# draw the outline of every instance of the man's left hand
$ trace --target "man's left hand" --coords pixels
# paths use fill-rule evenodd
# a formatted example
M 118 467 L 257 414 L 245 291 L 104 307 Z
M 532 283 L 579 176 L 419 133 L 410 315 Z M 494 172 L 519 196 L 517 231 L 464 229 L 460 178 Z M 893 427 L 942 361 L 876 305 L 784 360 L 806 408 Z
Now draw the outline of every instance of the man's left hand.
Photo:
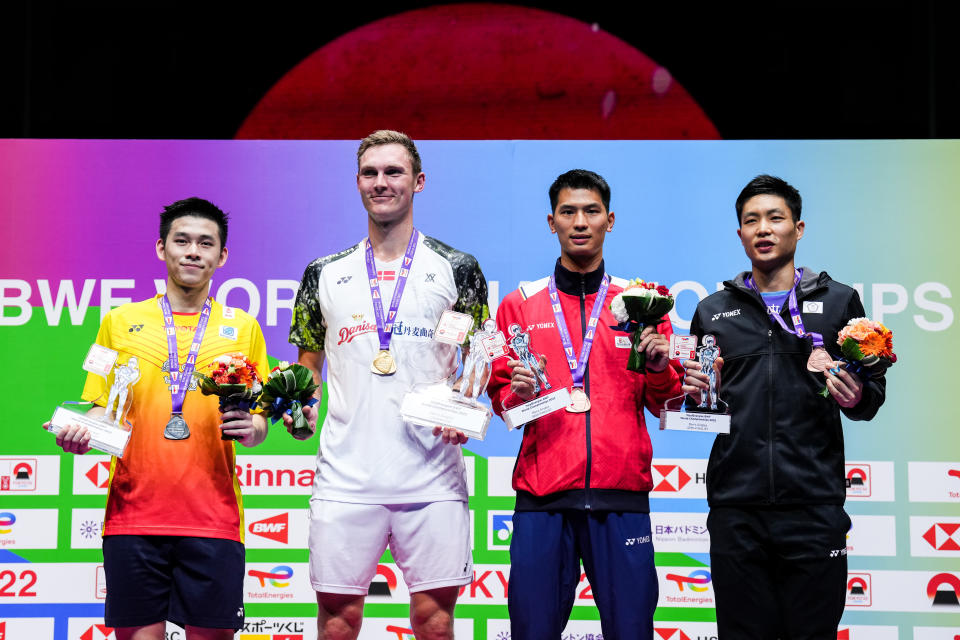
M 235 407 L 226 407 L 221 416 L 221 429 L 224 434 L 237 438 L 238 442 L 244 446 L 251 447 L 261 443 L 266 436 L 265 419 L 261 416 L 253 415 L 246 410 Z
M 641 332 L 641 340 L 636 351 L 646 354 L 646 368 L 654 372 L 660 372 L 664 370 L 669 362 L 669 342 L 666 336 L 657 333 L 654 326 L 648 326 Z
M 461 445 L 466 443 L 469 438 L 462 431 L 449 427 L 434 426 L 433 431 L 433 436 L 441 436 L 444 443 L 455 445 Z
M 841 407 L 847 408 L 851 408 L 855 406 L 861 401 L 863 386 L 858 376 L 851 374 L 841 367 L 839 371 L 836 375 L 829 370 L 824 372 L 826 380 L 826 386 L 829 392 Z

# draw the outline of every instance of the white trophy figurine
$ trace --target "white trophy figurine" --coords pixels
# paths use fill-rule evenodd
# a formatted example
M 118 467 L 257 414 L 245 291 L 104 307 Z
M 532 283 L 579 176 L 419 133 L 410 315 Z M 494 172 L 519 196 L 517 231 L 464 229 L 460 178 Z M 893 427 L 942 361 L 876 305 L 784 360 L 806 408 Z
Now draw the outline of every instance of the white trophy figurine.
M 717 377 L 715 366 L 715 362 L 720 354 L 720 350 L 716 343 L 714 335 L 704 335 L 703 341 L 703 345 L 698 351 L 698 359 L 702 371 L 708 376 L 709 386 L 709 390 L 701 390 L 701 400 L 697 408 L 708 408 L 707 398 L 710 398 L 709 408 L 714 411 L 718 409 L 717 400 L 718 400 Z
M 485 390 L 490 374 L 490 361 L 484 349 L 484 340 L 497 334 L 496 323 L 488 318 L 482 325 L 482 329 L 475 331 L 473 335 L 469 337 L 469 350 L 463 364 L 463 369 L 459 392 L 461 398 L 478 398 Z M 471 393 L 466 393 L 469 388 Z
M 673 358 L 681 360 L 692 360 L 695 352 L 701 371 L 708 377 L 708 389 L 700 389 L 698 405 L 696 396 L 692 395 L 688 406 L 686 395 L 668 399 L 660 413 L 660 429 L 703 432 L 729 435 L 731 418 L 728 405 L 719 396 L 720 392 L 716 364 L 721 352 L 720 348 L 714 335 L 708 334 L 703 336 L 701 347 L 697 348 L 696 336 L 678 336 L 674 334 L 671 338 L 671 353 Z
M 102 377 L 106 383 L 112 371 L 114 375 L 113 382 L 110 386 L 105 414 L 97 417 L 69 410 L 61 406 L 56 408 L 47 428 L 50 432 L 57 434 L 68 425 L 75 424 L 86 428 L 90 434 L 90 447 L 118 457 L 122 457 L 130 436 L 129 426 L 125 421 L 125 417 L 132 403 L 128 403 L 131 386 L 140 380 L 141 374 L 137 357 L 129 357 L 126 364 L 114 367 L 119 355 L 117 351 L 95 344 L 91 348 L 83 364 L 84 370 Z M 83 403 L 63 403 L 67 404 L 85 404 Z
M 117 427 L 121 427 L 126 411 L 126 400 L 130 386 L 140 380 L 140 373 L 137 357 L 129 357 L 127 364 L 114 368 L 114 381 L 110 389 L 108 401 L 106 407 L 105 421 L 113 421 Z M 114 403 L 117 402 L 116 418 L 112 418 Z
M 511 334 L 510 345 L 515 354 L 522 365 L 534 373 L 534 392 L 539 393 L 542 380 L 543 389 L 548 390 L 552 388 L 546 377 L 541 367 L 541 363 L 537 357 L 530 349 L 530 338 L 529 334 L 523 332 L 519 324 L 513 324 L 508 328 Z

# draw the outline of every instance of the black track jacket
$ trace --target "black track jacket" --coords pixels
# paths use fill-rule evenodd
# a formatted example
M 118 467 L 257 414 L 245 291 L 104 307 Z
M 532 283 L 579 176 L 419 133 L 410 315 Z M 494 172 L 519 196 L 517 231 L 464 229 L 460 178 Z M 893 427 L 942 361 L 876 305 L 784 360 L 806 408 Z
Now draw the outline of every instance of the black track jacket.
M 709 459 L 707 474 L 707 495 L 710 506 L 782 506 L 810 504 L 844 504 L 845 496 L 844 449 L 840 411 L 853 420 L 870 420 L 885 400 L 885 378 L 875 378 L 864 384 L 862 401 L 855 407 L 842 410 L 832 396 L 824 398 L 817 393 L 825 386 L 824 376 L 805 369 L 812 342 L 787 333 L 769 318 L 761 297 L 743 284 L 746 271 L 700 302 L 691 323 L 691 331 L 701 342 L 705 333 L 714 335 L 724 361 L 719 397 L 729 404 L 732 419 L 730 435 L 717 435 Z M 832 280 L 825 272 L 817 273 L 805 267 L 797 289 L 798 304 L 807 331 L 821 333 L 826 347 L 834 358 L 840 357 L 837 333 L 851 319 L 866 315 L 856 290 Z M 786 302 L 781 313 L 788 327 L 792 326 Z

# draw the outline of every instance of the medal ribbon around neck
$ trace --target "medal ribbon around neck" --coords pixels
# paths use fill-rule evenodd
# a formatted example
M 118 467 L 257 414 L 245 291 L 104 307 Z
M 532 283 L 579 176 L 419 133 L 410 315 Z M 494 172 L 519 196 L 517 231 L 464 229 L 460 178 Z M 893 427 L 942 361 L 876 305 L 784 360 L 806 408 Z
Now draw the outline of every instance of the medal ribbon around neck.
M 573 388 L 583 388 L 584 384 L 585 371 L 594 339 L 598 320 L 601 313 L 610 281 L 609 274 L 604 274 L 593 307 L 584 337 L 578 360 L 573 358 L 573 349 L 571 337 L 565 321 L 554 276 L 550 276 L 548 290 L 552 309 L 555 319 L 555 325 L 559 333 L 573 381 Z
M 791 330 L 780 315 L 767 307 L 767 312 L 772 321 L 778 324 L 787 332 L 801 338 L 810 338 L 814 349 L 824 347 L 822 335 L 815 332 L 806 332 L 802 317 L 799 310 L 796 294 L 796 288 L 801 278 L 802 270 L 795 270 L 795 276 L 793 285 L 790 290 L 788 300 L 788 307 L 793 325 Z M 761 294 L 751 274 L 745 277 L 745 284 L 756 293 Z
M 368 238 L 365 242 L 365 260 L 379 339 L 380 351 L 388 351 L 392 334 L 393 322 L 396 316 L 417 246 L 420 233 L 414 228 L 409 241 L 403 259 L 388 312 L 385 319 L 372 246 Z
M 212 308 L 211 298 L 207 298 L 200 313 L 192 344 L 186 359 L 182 373 L 179 368 L 179 363 L 176 330 L 173 320 L 173 312 L 168 298 L 165 294 L 158 301 L 162 312 L 168 345 L 168 354 L 169 372 L 172 385 L 171 394 L 173 414 L 181 414 L 186 393 L 189 388 L 196 364 L 196 360 L 204 334 L 208 324 Z

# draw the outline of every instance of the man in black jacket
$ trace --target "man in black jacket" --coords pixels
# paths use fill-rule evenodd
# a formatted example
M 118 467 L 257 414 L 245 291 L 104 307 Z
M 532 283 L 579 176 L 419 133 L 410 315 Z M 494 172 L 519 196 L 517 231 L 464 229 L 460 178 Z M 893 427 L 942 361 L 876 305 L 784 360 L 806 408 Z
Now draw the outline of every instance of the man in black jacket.
M 740 238 L 753 268 L 724 283 L 724 289 L 699 302 L 690 329 L 700 339 L 711 333 L 722 353 L 715 366 L 723 367 L 719 395 L 729 405 L 732 418 L 730 434 L 716 437 L 707 469 L 708 524 L 719 636 L 721 640 L 820 638 L 834 640 L 845 602 L 846 572 L 846 535 L 851 522 L 843 508 L 845 494 L 843 437 L 840 412 L 853 420 L 871 420 L 885 399 L 885 381 L 883 376 L 864 381 L 834 364 L 840 355 L 836 334 L 852 319 L 866 315 L 856 291 L 806 267 L 795 268 L 794 255 L 803 231 L 800 193 L 783 180 L 761 174 L 743 189 L 736 202 Z M 696 360 L 685 361 L 684 391 L 698 400 L 709 382 Z M 828 397 L 817 393 L 826 385 Z

